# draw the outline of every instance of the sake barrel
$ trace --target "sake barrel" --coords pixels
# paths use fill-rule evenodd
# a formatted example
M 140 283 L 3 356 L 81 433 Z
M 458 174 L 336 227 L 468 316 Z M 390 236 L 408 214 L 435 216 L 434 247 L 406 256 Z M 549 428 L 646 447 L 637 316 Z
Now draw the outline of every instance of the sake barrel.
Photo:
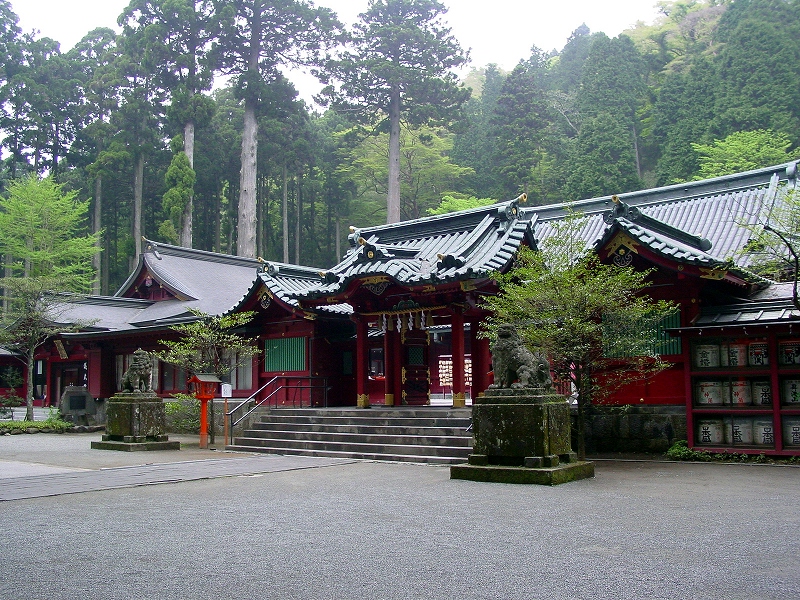
M 720 349 L 719 345 L 713 344 L 705 344 L 695 346 L 695 366 L 702 368 L 712 368 L 720 366 Z
M 793 341 L 780 342 L 779 347 L 780 364 L 785 365 L 789 365 L 800 364 L 800 341 Z
M 775 441 L 774 438 L 775 433 L 774 426 L 772 419 L 753 419 L 753 443 L 757 445 L 774 446 Z
M 741 343 L 734 343 L 727 345 L 727 366 L 748 366 L 748 348 L 747 344 Z
M 800 446 L 800 417 L 784 417 L 783 422 L 783 446 Z
M 772 400 L 771 385 L 769 381 L 765 380 L 753 380 L 751 387 L 751 392 L 752 402 L 754 405 L 767 406 L 772 404 Z
M 730 388 L 731 386 L 731 392 L 730 396 L 732 405 L 737 406 L 746 406 L 752 404 L 752 398 L 751 385 L 749 381 L 745 379 L 731 381 Z
M 722 405 L 724 401 L 723 394 L 723 385 L 721 381 L 701 381 L 697 383 L 696 390 L 696 405 Z
M 696 444 L 701 445 L 719 445 L 723 443 L 724 437 L 723 421 L 720 419 L 705 419 L 698 421 L 697 426 Z
M 768 357 L 768 344 L 761 342 L 748 344 L 748 364 L 751 366 L 765 366 L 769 364 Z
M 796 379 L 788 379 L 783 382 L 783 390 L 782 400 L 783 404 L 792 405 L 800 405 L 800 380 Z
M 753 445 L 753 424 L 752 419 L 744 418 L 733 418 L 730 423 L 730 430 L 726 429 L 727 439 L 730 444 L 735 445 Z

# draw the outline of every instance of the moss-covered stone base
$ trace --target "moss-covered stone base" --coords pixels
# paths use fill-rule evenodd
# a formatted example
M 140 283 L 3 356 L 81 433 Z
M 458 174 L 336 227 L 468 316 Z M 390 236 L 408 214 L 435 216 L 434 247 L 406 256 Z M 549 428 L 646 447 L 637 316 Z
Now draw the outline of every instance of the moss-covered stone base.
M 105 450 L 138 451 L 177 450 L 181 448 L 179 442 L 170 442 L 165 432 L 165 409 L 162 399 L 152 392 L 120 392 L 108 401 L 106 433 L 100 442 L 91 442 L 91 448 Z
M 456 465 L 451 466 L 451 479 L 457 479 L 481 482 L 523 484 L 550 485 L 556 485 L 578 480 L 594 477 L 595 471 L 595 466 L 593 462 L 579 461 L 552 467 L 531 468 L 521 467 L 487 465 L 483 466 L 470 464 Z

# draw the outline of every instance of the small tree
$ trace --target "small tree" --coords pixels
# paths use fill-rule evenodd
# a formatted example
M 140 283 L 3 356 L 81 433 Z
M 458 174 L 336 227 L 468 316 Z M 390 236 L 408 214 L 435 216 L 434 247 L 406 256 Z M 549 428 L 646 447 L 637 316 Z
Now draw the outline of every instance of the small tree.
M 197 317 L 197 321 L 176 325 L 170 328 L 178 334 L 178 340 L 159 340 L 165 349 L 151 354 L 162 361 L 185 369 L 189 375 L 201 373 L 213 374 L 221 379 L 227 376 L 231 371 L 247 364 L 258 351 L 252 340 L 234 331 L 248 323 L 255 317 L 255 312 L 246 312 L 224 315 L 212 316 L 195 309 L 189 309 L 191 313 Z
M 88 202 L 76 202 L 74 192 L 66 193 L 50 178 L 42 180 L 32 176 L 10 184 L 8 197 L 0 200 L 0 252 L 6 257 L 7 275 L 2 282 L 6 303 L 0 334 L 0 346 L 16 353 L 27 368 L 26 420 L 33 420 L 33 371 L 35 354 L 39 346 L 58 333 L 77 330 L 81 323 L 64 323 L 61 316 L 70 308 L 66 298 L 57 292 L 85 293 L 91 290 L 94 277 L 92 258 L 99 250 L 95 244 L 100 233 L 85 234 Z
M 751 239 L 740 254 L 749 256 L 753 264 L 752 269 L 758 274 L 777 281 L 788 281 L 792 283 L 792 303 L 800 311 L 800 293 L 798 289 L 800 285 L 800 196 L 796 190 L 780 186 L 771 204 L 758 214 L 752 215 L 740 224 L 751 232 Z
M 577 398 L 578 420 L 578 457 L 585 458 L 585 416 L 588 405 L 599 402 L 624 384 L 652 376 L 668 366 L 658 354 L 658 324 L 676 308 L 667 301 L 655 301 L 645 294 L 651 272 L 605 264 L 580 236 L 585 221 L 575 214 L 553 225 L 554 231 L 539 252 L 521 247 L 514 270 L 496 277 L 501 291 L 484 302 L 493 314 L 488 323 L 489 334 L 501 323 L 515 323 L 521 336 L 530 347 L 545 352 L 559 380 L 569 381 Z

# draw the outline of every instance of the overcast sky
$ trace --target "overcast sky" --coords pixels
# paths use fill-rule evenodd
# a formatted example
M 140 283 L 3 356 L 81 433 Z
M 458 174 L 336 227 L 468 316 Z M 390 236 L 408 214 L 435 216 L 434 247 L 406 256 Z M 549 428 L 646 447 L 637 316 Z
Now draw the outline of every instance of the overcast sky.
M 612 37 L 640 21 L 651 24 L 657 15 L 655 0 L 443 0 L 449 11 L 445 18 L 462 46 L 471 50 L 472 66 L 480 67 L 493 62 L 508 71 L 529 54 L 534 44 L 546 51 L 562 48 L 571 32 L 585 22 L 592 32 L 602 31 Z M 88 32 L 98 27 L 115 27 L 117 18 L 130 0 L 11 0 L 13 9 L 20 19 L 19 25 L 24 31 L 39 30 L 42 36 L 50 37 L 60 42 L 62 51 L 68 50 Z M 318 0 L 315 4 L 332 8 L 345 23 L 353 23 L 368 4 L 367 0 Z M 295 83 L 302 91 L 309 84 L 298 79 Z

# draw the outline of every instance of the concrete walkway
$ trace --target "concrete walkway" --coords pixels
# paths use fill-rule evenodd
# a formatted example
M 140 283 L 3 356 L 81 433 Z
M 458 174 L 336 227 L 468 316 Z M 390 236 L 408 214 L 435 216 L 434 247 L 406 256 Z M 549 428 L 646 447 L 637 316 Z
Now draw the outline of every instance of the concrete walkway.
M 595 478 L 554 487 L 506 485 L 450 480 L 448 468 L 409 464 L 319 460 L 301 457 L 266 457 L 201 450 L 190 445 L 171 453 L 126 453 L 88 449 L 96 434 L 37 435 L 0 437 L 0 472 L 12 462 L 34 469 L 28 475 L 0 478 L 0 491 L 14 481 L 49 482 L 57 495 L 0 502 L 0 598 L 29 599 L 159 599 L 265 597 L 275 599 L 652 599 L 791 599 L 800 597 L 800 468 L 783 466 L 662 463 L 655 461 L 600 461 Z M 61 477 L 120 481 L 126 472 L 133 476 L 128 487 L 71 493 Z M 61 469 L 52 473 L 35 473 L 40 468 Z

